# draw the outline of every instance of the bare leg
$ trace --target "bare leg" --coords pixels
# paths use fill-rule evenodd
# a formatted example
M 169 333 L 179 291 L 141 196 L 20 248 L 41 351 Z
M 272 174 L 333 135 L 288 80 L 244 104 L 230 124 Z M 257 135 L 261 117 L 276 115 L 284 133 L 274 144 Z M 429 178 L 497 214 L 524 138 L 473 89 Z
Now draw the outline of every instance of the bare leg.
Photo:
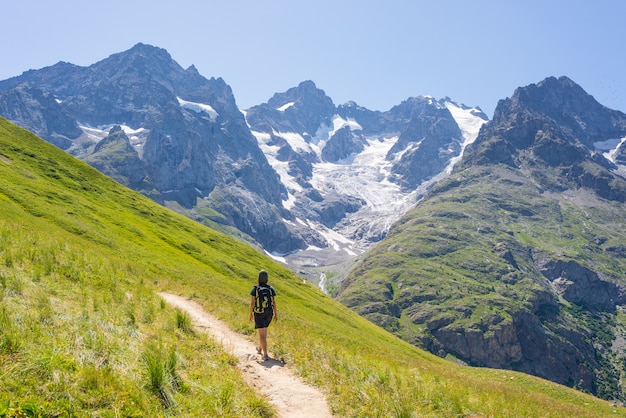
M 263 353 L 264 357 L 268 357 L 267 346 L 267 328 L 259 328 L 258 330 L 260 342 L 260 346 Z

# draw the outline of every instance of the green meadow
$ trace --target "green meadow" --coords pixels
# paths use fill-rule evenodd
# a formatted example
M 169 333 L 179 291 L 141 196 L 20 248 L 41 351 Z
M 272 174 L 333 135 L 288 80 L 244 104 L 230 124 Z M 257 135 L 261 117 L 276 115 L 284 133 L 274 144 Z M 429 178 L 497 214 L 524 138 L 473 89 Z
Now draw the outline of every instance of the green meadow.
M 292 272 L 251 247 L 160 206 L 145 197 L 122 186 L 69 155 L 11 123 L 0 118 L 0 417 L 272 417 L 276 413 L 265 397 L 246 386 L 236 366 L 237 359 L 209 337 L 194 330 L 188 315 L 166 305 L 157 293 L 163 291 L 190 297 L 241 334 L 253 340 L 255 331 L 248 319 L 248 293 L 259 269 L 266 269 L 277 292 L 280 318 L 269 330 L 269 345 L 274 357 L 283 359 L 304 380 L 324 392 L 334 414 L 339 417 L 579 417 L 626 416 L 626 409 L 559 385 L 516 372 L 460 366 L 420 350 L 363 319 Z

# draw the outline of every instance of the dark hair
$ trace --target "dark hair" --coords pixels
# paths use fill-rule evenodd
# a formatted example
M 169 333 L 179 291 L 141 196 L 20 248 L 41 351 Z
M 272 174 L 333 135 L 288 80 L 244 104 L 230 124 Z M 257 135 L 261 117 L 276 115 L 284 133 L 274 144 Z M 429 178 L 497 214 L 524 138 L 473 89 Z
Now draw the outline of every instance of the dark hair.
M 260 270 L 258 274 L 258 280 L 259 284 L 266 284 L 268 281 L 268 275 L 267 271 L 263 270 Z

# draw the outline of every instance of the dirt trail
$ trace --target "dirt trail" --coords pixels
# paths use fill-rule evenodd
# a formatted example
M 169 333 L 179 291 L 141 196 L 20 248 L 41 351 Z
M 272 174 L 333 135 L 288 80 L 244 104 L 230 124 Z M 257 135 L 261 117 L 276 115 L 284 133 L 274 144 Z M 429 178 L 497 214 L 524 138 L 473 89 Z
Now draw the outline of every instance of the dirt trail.
M 228 328 L 226 324 L 214 317 L 203 309 L 201 305 L 184 297 L 166 293 L 158 293 L 166 302 L 187 312 L 197 328 L 209 334 L 228 351 L 239 359 L 238 365 L 247 384 L 264 395 L 276 409 L 279 417 L 284 418 L 328 418 L 332 417 L 324 395 L 316 389 L 306 384 L 293 374 L 287 365 L 280 361 L 271 359 L 264 361 L 256 351 L 255 344 Z

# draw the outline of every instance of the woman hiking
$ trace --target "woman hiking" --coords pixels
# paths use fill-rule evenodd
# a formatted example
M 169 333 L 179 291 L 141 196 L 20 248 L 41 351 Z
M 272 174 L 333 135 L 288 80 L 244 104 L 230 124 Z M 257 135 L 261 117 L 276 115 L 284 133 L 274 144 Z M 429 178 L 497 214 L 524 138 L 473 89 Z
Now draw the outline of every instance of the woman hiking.
M 255 327 L 258 331 L 260 344 L 257 348 L 257 352 L 263 355 L 264 362 L 269 359 L 267 348 L 267 329 L 273 319 L 278 320 L 275 299 L 276 293 L 272 286 L 268 285 L 268 272 L 262 269 L 258 274 L 258 284 L 252 288 L 250 293 L 251 297 L 250 306 L 250 321 L 254 320 Z

